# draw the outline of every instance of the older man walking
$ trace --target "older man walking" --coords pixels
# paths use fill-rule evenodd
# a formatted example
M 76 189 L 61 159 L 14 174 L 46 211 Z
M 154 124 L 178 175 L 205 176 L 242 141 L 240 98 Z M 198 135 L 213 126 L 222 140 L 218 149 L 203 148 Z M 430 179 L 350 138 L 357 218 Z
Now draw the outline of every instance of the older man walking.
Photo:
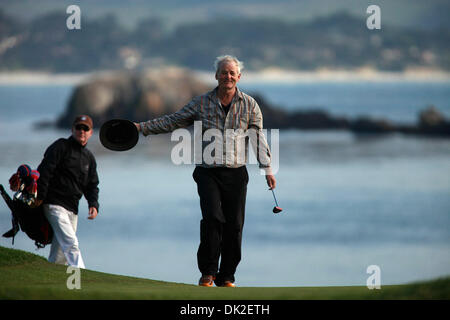
M 193 173 L 193 177 L 197 185 L 202 215 L 200 226 L 200 243 L 197 254 L 198 267 L 202 275 L 199 281 L 200 286 L 211 286 L 234 287 L 236 269 L 241 259 L 242 232 L 244 224 L 248 174 L 245 164 L 238 160 L 237 155 L 246 154 L 248 149 L 248 139 L 243 144 L 236 141 L 229 142 L 236 136 L 242 136 L 242 132 L 252 129 L 258 137 L 258 149 L 264 152 L 256 152 L 259 165 L 265 172 L 267 184 L 271 188 L 275 188 L 276 180 L 272 173 L 270 165 L 271 155 L 267 142 L 262 132 L 263 126 L 263 119 L 261 111 L 256 101 L 250 96 L 238 89 L 237 84 L 241 77 L 242 62 L 233 56 L 226 55 L 218 57 L 215 62 L 216 71 L 215 78 L 218 83 L 217 87 L 203 95 L 196 97 L 181 109 L 175 113 L 145 122 L 135 123 L 139 131 L 145 135 L 171 132 L 177 128 L 188 127 L 196 121 L 201 121 L 203 133 L 211 128 L 220 131 L 223 136 L 223 148 L 217 148 L 223 151 L 223 157 L 214 157 L 214 161 L 204 161 L 197 165 Z M 229 135 L 229 131 L 239 133 Z

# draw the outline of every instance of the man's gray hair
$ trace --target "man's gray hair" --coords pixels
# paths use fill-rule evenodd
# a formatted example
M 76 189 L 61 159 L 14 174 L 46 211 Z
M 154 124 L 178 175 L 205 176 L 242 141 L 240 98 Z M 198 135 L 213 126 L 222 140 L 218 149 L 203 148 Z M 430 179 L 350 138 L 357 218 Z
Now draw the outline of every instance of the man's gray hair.
M 222 65 L 223 64 L 227 62 L 233 62 L 237 65 L 239 74 L 244 68 L 244 65 L 242 61 L 238 60 L 235 56 L 229 55 L 223 55 L 217 57 L 214 63 L 214 66 L 216 70 L 216 74 L 220 69 Z

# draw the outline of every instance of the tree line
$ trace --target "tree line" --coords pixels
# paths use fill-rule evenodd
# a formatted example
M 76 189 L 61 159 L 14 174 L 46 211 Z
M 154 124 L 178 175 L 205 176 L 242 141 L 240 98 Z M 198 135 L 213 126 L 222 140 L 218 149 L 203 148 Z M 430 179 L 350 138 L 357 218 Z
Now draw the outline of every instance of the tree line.
M 400 71 L 412 67 L 426 67 L 450 71 L 450 33 L 449 29 L 431 30 L 420 30 L 392 27 L 383 25 L 381 30 L 368 30 L 365 20 L 340 12 L 308 22 L 289 22 L 278 19 L 260 18 L 222 18 L 212 21 L 184 24 L 168 30 L 162 19 L 154 17 L 140 20 L 132 31 L 121 26 L 116 17 L 110 14 L 97 19 L 82 19 L 81 30 L 69 30 L 66 26 L 67 14 L 59 12 L 53 12 L 36 18 L 28 23 L 24 23 L 0 10 L 0 70 L 37 70 L 53 72 L 82 72 L 108 69 L 137 68 L 150 67 L 163 64 L 174 65 L 203 70 L 212 70 L 212 61 L 216 56 L 227 53 L 236 55 L 245 62 L 247 69 L 254 70 L 270 67 L 294 70 L 314 70 L 318 68 L 343 69 L 370 67 L 381 70 Z

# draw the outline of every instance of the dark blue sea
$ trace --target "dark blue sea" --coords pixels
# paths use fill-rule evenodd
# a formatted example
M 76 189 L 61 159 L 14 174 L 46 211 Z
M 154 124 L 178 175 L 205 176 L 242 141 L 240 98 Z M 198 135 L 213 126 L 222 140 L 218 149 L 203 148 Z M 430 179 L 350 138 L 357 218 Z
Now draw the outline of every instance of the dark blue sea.
M 450 139 L 407 136 L 401 134 L 359 137 L 344 131 L 316 131 L 279 130 L 279 166 L 276 195 L 283 212 L 277 216 L 272 213 L 273 199 L 256 165 L 248 165 L 250 178 L 243 241 L 243 258 L 236 274 L 237 284 L 241 286 L 307 286 L 366 285 L 368 265 L 378 265 L 381 271 L 381 285 L 396 284 L 450 275 Z M 193 165 L 174 165 L 171 160 L 171 149 L 177 143 L 170 141 L 170 135 L 142 137 L 135 148 L 126 152 L 113 152 L 101 147 L 96 131 L 88 146 L 96 156 L 100 181 L 100 214 L 94 222 L 87 219 L 87 202 L 81 199 L 78 231 L 81 249 L 87 268 L 100 271 L 168 281 L 196 284 L 200 275 L 196 263 L 201 213 L 195 184 L 192 178 Z M 386 118 L 398 123 L 414 123 L 420 110 L 433 104 L 450 118 L 450 82 L 335 82 L 313 83 L 245 83 L 241 87 L 244 91 L 260 93 L 274 104 L 286 109 L 323 109 L 334 115 L 353 117 L 364 115 Z M 7 188 L 9 176 L 24 162 L 37 167 L 47 146 L 60 137 L 68 137 L 71 131 L 51 129 L 35 130 L 33 124 L 43 120 L 53 120 L 64 111 L 74 85 L 0 85 L 0 182 Z M 20 249 L 47 256 L 50 248 L 36 251 L 31 240 L 20 232 L 13 247 L 9 239 L 1 238 L 0 245 Z M 10 214 L 5 204 L 0 202 L 0 233 L 10 229 Z

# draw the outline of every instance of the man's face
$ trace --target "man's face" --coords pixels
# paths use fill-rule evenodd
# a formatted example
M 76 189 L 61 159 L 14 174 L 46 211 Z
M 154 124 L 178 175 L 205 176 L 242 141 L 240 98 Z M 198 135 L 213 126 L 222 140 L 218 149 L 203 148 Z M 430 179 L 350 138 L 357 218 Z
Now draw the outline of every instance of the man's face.
M 77 141 L 83 146 L 85 146 L 92 135 L 94 131 L 87 126 L 83 124 L 78 124 L 72 127 L 72 135 L 76 141 Z
M 226 62 L 221 65 L 221 67 L 219 70 L 216 74 L 216 80 L 218 80 L 219 89 L 220 88 L 229 90 L 235 88 L 235 87 L 237 83 L 240 79 L 241 75 L 238 70 L 236 63 L 232 62 Z

